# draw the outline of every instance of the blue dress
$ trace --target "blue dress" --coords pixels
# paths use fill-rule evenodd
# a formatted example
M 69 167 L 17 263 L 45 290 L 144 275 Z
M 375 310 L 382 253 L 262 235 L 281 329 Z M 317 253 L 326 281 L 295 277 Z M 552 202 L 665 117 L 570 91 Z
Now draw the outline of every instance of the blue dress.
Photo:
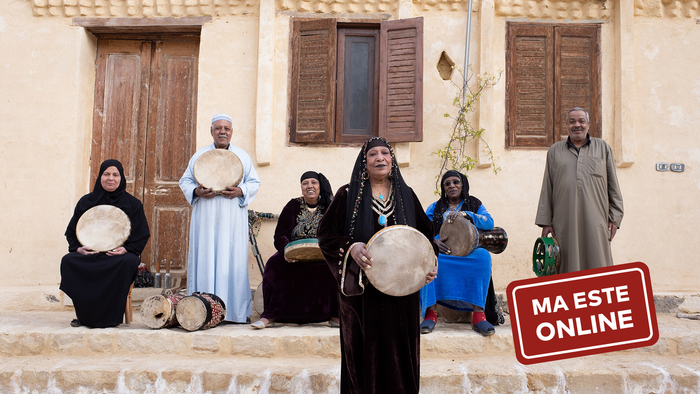
M 438 277 L 420 290 L 421 308 L 423 318 L 428 307 L 437 304 L 459 311 L 472 311 L 474 305 L 484 308 L 490 281 L 492 264 L 490 252 L 479 246 L 469 256 L 454 256 L 442 254 L 438 254 Z M 494 221 L 482 203 L 476 214 L 472 212 L 466 212 L 472 219 L 475 226 L 478 230 L 491 230 L 494 226 Z M 428 217 L 433 217 L 436 201 L 425 210 Z M 455 210 L 462 210 L 463 200 Z M 447 210 L 444 214 L 443 220 L 451 211 Z M 436 234 L 435 239 L 440 238 Z

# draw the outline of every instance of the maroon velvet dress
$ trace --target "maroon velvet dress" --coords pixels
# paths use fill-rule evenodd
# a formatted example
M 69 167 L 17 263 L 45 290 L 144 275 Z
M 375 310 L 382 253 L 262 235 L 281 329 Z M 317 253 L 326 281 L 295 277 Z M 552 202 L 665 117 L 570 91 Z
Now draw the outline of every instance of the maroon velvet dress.
M 280 215 L 274 236 L 274 245 L 277 251 L 266 263 L 263 276 L 263 285 L 264 311 L 260 317 L 278 322 L 295 323 L 299 324 L 325 321 L 338 316 L 338 303 L 336 283 L 325 261 L 318 261 L 289 263 L 284 258 L 284 248 L 288 244 L 299 239 L 316 238 L 319 222 L 326 208 L 318 205 L 316 211 L 309 210 L 303 198 L 299 197 L 289 201 Z
M 341 371 L 341 393 L 365 393 L 369 394 L 398 393 L 419 393 L 420 363 L 420 304 L 419 292 L 401 297 L 389 296 L 378 290 L 364 277 L 364 294 L 352 296 L 340 294 L 341 350 L 342 354 Z M 340 188 L 319 226 L 319 244 L 338 284 L 340 284 L 343 259 L 350 245 L 357 241 L 344 234 L 346 213 L 347 185 Z M 418 198 L 411 190 L 414 199 L 416 228 L 430 240 L 433 235 L 432 223 L 425 214 Z M 347 281 L 357 280 L 358 265 L 349 257 L 344 289 L 348 289 Z M 375 212 L 373 221 L 375 234 L 384 227 L 377 222 L 378 216 Z M 389 223 L 395 223 L 393 213 L 389 218 Z

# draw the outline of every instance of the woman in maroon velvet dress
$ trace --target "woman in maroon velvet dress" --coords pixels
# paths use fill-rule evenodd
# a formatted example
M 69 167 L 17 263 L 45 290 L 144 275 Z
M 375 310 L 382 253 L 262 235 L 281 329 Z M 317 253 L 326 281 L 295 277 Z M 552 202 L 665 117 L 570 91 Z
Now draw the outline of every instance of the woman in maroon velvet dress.
M 260 320 L 251 325 L 260 329 L 274 326 L 276 322 L 297 323 L 299 324 L 326 321 L 333 327 L 338 327 L 338 308 L 337 287 L 325 261 L 291 262 L 284 257 L 284 249 L 290 242 L 302 239 L 317 238 L 318 225 L 332 198 L 332 189 L 324 174 L 308 171 L 301 176 L 301 186 L 302 196 L 289 201 L 280 215 L 274 236 L 274 244 L 277 252 L 267 261 L 263 276 L 263 288 L 264 310 Z
M 390 146 L 383 138 L 373 137 L 365 143 L 357 159 L 350 182 L 338 190 L 319 227 L 319 244 L 340 287 L 341 363 L 341 393 L 419 393 L 420 309 L 418 292 L 402 297 L 385 295 L 364 278 L 360 284 L 360 270 L 371 269 L 371 257 L 365 247 L 372 235 L 389 225 L 406 225 L 416 228 L 430 240 L 433 235 L 432 225 L 412 189 L 405 184 Z M 437 266 L 426 278 L 426 283 L 432 281 L 437 274 Z M 436 257 L 438 249 L 433 245 Z

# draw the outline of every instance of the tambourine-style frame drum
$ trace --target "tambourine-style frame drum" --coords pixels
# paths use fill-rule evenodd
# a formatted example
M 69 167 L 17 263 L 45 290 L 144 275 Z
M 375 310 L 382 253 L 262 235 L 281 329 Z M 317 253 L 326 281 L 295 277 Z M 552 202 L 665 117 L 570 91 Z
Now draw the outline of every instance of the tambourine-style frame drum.
M 452 256 L 466 256 L 472 253 L 478 247 L 482 247 L 488 251 L 495 254 L 501 253 L 506 249 L 508 242 L 507 234 L 503 228 L 495 227 L 491 230 L 478 230 L 470 220 L 462 216 L 457 216 L 453 222 L 444 222 L 440 231 L 440 239 L 446 239 L 445 243 L 450 249 Z
M 126 213 L 119 208 L 111 205 L 98 205 L 87 210 L 80 218 L 76 226 L 76 235 L 81 245 L 97 252 L 107 252 L 123 245 L 130 235 L 131 229 L 131 223 Z
M 178 304 L 176 311 L 177 319 L 181 327 L 188 331 L 194 331 L 216 327 L 224 318 L 226 313 L 226 309 L 224 301 L 214 294 L 196 292 L 191 295 L 183 298 Z
M 176 310 L 178 302 L 185 296 L 181 295 L 163 295 L 159 294 L 146 298 L 143 302 L 140 309 L 142 320 L 147 326 L 153 329 L 158 329 L 178 326 L 178 322 L 176 316 Z
M 284 247 L 284 257 L 290 260 L 303 262 L 308 261 L 313 261 L 324 260 L 323 254 L 318 244 L 318 239 L 312 238 L 308 239 L 301 239 L 291 242 Z
M 533 252 L 533 272 L 539 277 L 558 274 L 561 263 L 561 257 L 559 244 L 554 237 L 540 237 L 535 241 Z
M 241 181 L 243 177 L 243 166 L 241 161 L 236 154 L 226 149 L 214 149 L 204 153 L 197 158 L 193 167 L 193 174 L 197 182 L 206 188 L 211 188 L 218 194 L 229 186 L 237 186 Z
M 428 273 L 432 270 L 436 263 L 436 258 L 431 242 L 419 231 L 411 227 L 403 225 L 393 225 L 385 228 L 376 233 L 369 241 L 366 248 L 372 259 L 372 266 L 363 272 L 375 288 L 386 294 L 394 296 L 405 296 L 419 291 L 425 284 Z

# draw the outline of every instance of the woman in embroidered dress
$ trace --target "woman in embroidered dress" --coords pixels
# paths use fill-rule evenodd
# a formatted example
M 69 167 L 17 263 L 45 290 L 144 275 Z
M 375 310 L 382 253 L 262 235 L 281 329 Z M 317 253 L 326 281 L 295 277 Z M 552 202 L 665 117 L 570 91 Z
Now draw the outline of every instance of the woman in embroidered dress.
M 440 252 L 438 259 L 442 274 L 440 279 L 422 288 L 420 292 L 422 312 L 425 318 L 420 327 L 423 334 L 432 332 L 437 322 L 436 303 L 458 311 L 473 311 L 472 323 L 473 329 L 484 336 L 495 334 L 494 326 L 486 319 L 484 311 L 491 278 L 491 255 L 486 249 L 479 247 L 467 256 L 451 256 L 449 248 L 438 236 L 443 222 L 454 220 L 459 214 L 471 221 L 478 230 L 491 230 L 494 226 L 493 219 L 479 199 L 469 195 L 469 184 L 465 175 L 455 170 L 450 170 L 443 175 L 441 183 L 441 198 L 429 206 L 426 213 L 432 220 L 435 234 L 434 241 Z
M 341 393 L 418 393 L 420 372 L 419 292 L 400 297 L 387 295 L 379 291 L 365 279 L 360 283 L 360 271 L 371 269 L 372 258 L 365 247 L 372 235 L 389 225 L 399 224 L 414 227 L 430 239 L 433 234 L 432 225 L 413 191 L 403 180 L 390 145 L 383 138 L 373 137 L 364 144 L 357 158 L 350 182 L 338 190 L 319 227 L 319 244 L 334 275 L 340 285 L 341 365 Z M 437 274 L 437 266 L 425 279 L 429 283 Z
M 284 249 L 290 242 L 302 239 L 317 238 L 317 231 L 320 220 L 332 200 L 332 188 L 326 177 L 320 173 L 309 171 L 301 175 L 301 186 L 302 196 L 289 201 L 280 215 L 274 236 L 274 244 L 277 251 L 266 263 L 263 276 L 263 287 L 264 310 L 259 321 L 251 325 L 260 329 L 274 326 L 276 322 L 295 323 L 299 324 L 326 321 L 333 327 L 338 327 L 338 306 L 337 289 L 333 277 L 324 261 L 298 262 L 289 262 L 284 255 Z

